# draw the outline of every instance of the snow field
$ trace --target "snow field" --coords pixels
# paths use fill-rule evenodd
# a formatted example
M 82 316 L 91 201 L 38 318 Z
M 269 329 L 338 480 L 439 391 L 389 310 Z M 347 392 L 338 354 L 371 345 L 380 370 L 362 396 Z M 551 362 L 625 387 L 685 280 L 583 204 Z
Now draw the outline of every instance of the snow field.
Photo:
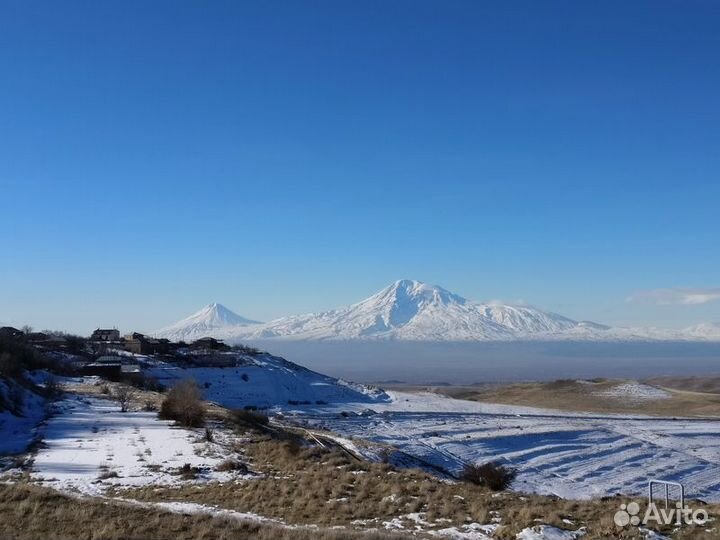
M 203 442 L 201 430 L 194 431 L 173 427 L 171 422 L 158 420 L 156 412 L 121 412 L 116 404 L 105 399 L 74 396 L 59 403 L 59 413 L 50 418 L 44 430 L 44 443 L 35 456 L 31 477 L 47 487 L 89 495 L 101 495 L 109 486 L 134 486 L 178 484 L 184 481 L 176 471 L 186 464 L 200 469 L 196 481 L 202 482 L 235 480 L 240 476 L 231 472 L 217 472 L 213 469 L 227 457 L 222 444 Z M 222 439 L 222 433 L 216 433 L 216 440 Z

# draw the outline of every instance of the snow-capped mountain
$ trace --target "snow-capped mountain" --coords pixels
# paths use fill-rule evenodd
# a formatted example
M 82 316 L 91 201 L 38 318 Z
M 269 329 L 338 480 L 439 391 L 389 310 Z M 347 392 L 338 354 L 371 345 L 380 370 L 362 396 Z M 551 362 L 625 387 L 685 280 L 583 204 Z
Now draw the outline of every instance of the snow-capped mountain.
M 176 341 L 186 341 L 215 336 L 219 333 L 226 334 L 251 325 L 261 325 L 261 322 L 245 318 L 237 314 L 220 304 L 214 303 L 206 306 L 192 315 L 172 325 L 153 333 L 158 337 L 164 337 Z
M 218 304 L 209 305 L 190 317 L 154 333 L 160 337 L 187 341 L 210 336 L 230 342 L 279 339 L 309 341 L 346 340 L 451 341 L 574 340 L 583 341 L 690 340 L 720 340 L 720 323 L 703 324 L 684 330 L 670 330 L 654 328 L 631 328 L 611 327 L 589 321 L 576 321 L 558 314 L 523 305 L 514 305 L 491 302 L 486 303 L 471 301 L 440 287 L 413 280 L 399 280 L 359 303 L 329 311 L 284 317 L 265 323 L 261 323 L 244 318 Z
M 363 301 L 349 306 L 325 312 L 285 317 L 262 324 L 240 318 L 220 323 L 208 323 L 208 308 L 172 326 L 157 332 L 156 335 L 176 339 L 194 339 L 208 335 L 230 341 L 275 339 L 298 340 L 397 340 L 420 341 L 501 341 L 565 335 L 583 338 L 592 335 L 605 333 L 609 327 L 587 322 L 578 322 L 560 315 L 525 306 L 473 302 L 440 287 L 413 280 L 399 280 Z
M 437 286 L 411 280 L 400 280 L 362 301 L 347 307 L 320 313 L 287 317 L 272 321 L 257 328 L 247 328 L 246 336 L 259 339 L 276 338 L 310 340 L 377 339 L 388 339 L 422 341 L 480 341 L 513 339 L 520 335 L 543 332 L 556 332 L 575 327 L 577 323 L 562 316 L 523 306 L 477 304 Z

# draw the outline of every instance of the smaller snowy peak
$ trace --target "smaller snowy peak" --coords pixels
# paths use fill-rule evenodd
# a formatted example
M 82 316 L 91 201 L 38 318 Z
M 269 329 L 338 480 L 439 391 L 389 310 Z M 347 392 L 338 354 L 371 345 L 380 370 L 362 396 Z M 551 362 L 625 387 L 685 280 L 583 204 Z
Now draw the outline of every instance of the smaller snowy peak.
M 192 315 L 172 325 L 157 331 L 154 335 L 180 341 L 216 335 L 218 331 L 224 331 L 262 323 L 241 316 L 219 303 L 213 303 L 204 307 Z
M 188 321 L 192 320 L 198 322 L 202 322 L 208 326 L 217 327 L 240 325 L 260 324 L 260 322 L 245 318 L 235 313 L 221 304 L 217 303 L 213 303 L 206 306 L 196 313 L 185 320 Z

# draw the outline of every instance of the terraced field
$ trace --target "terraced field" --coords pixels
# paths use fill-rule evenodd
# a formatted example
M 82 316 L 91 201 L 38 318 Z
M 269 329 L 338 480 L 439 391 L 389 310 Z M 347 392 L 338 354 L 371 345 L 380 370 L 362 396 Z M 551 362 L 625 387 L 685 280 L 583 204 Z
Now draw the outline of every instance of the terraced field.
M 623 415 L 569 414 L 535 409 L 464 402 L 425 395 L 403 395 L 396 393 L 394 402 L 374 415 L 343 415 L 314 412 L 307 416 L 310 425 L 321 426 L 347 437 L 356 437 L 394 446 L 400 451 L 457 475 L 466 462 L 504 461 L 518 468 L 519 475 L 514 487 L 518 489 L 570 498 L 584 498 L 621 493 L 631 495 L 644 493 L 649 479 L 654 478 L 684 482 L 689 496 L 711 501 L 720 501 L 720 421 L 712 419 L 647 417 Z M 462 412 L 447 411 L 454 403 Z

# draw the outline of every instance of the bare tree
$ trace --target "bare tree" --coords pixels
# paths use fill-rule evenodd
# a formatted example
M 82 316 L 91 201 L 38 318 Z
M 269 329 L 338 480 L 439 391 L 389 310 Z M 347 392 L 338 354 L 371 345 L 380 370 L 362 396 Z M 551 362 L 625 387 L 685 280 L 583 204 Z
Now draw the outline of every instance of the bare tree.
M 134 398 L 135 393 L 133 389 L 128 386 L 122 385 L 117 387 L 113 393 L 113 396 L 120 406 L 121 408 L 121 412 L 127 412 L 129 407 L 131 403 Z

